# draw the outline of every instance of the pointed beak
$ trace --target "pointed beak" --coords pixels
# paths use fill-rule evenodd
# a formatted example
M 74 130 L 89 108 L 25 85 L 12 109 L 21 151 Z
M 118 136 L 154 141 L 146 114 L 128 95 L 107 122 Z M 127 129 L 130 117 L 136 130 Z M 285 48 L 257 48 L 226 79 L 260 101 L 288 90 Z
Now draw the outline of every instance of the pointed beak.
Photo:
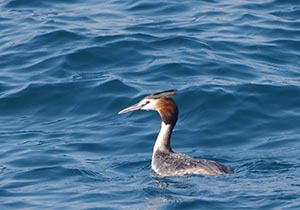
M 134 105 L 133 105 L 122 110 L 117 113 L 119 114 L 123 114 L 134 111 L 142 109 L 141 108 L 141 106 L 137 104 L 136 104 Z

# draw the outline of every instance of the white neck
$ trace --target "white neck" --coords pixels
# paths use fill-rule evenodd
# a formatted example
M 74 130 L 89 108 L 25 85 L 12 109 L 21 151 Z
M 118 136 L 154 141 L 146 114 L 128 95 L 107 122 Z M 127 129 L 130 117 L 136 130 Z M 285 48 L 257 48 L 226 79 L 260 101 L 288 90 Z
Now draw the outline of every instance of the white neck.
M 174 128 L 174 125 L 170 124 L 165 124 L 163 121 L 161 124 L 161 128 L 156 140 L 155 143 L 153 150 L 153 155 L 154 155 L 156 151 L 168 152 L 172 152 L 170 141 L 173 128 Z

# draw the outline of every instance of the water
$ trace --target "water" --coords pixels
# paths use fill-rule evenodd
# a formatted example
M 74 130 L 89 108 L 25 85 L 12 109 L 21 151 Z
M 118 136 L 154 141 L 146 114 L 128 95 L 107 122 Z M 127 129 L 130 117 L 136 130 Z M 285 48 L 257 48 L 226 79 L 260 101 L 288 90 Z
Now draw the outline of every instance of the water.
M 267 1 L 163 1 L 155 2 L 143 0 L 120 1 L 116 0 L 102 1 L 42 1 L 9 0 L 0 2 L 0 143 L 0 209 L 234 209 L 299 209 L 300 171 L 300 6 L 298 1 L 271 0 Z M 162 178 L 154 175 L 150 167 L 152 147 L 160 125 L 159 117 L 154 112 L 141 112 L 118 116 L 118 111 L 136 102 L 147 94 L 173 88 L 178 90 L 177 100 L 180 111 L 179 121 L 175 129 L 172 143 L 174 150 L 196 157 L 216 160 L 233 168 L 236 174 L 221 176 L 191 176 Z

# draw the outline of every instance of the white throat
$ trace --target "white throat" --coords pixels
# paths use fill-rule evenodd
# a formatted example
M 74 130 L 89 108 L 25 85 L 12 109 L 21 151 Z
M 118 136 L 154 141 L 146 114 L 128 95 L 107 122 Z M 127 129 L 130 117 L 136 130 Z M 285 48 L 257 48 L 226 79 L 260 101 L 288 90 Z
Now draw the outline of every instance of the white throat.
M 170 141 L 172 132 L 174 125 L 170 124 L 165 124 L 163 121 L 161 124 L 161 128 L 154 145 L 153 151 L 153 155 L 154 155 L 156 151 L 168 152 L 172 152 Z

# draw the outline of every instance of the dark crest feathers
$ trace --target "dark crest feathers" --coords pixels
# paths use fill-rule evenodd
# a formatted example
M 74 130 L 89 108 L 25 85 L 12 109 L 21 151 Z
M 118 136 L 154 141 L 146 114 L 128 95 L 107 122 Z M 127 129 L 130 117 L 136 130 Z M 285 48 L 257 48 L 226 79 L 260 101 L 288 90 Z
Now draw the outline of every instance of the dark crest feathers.
M 171 98 L 176 95 L 176 92 L 178 91 L 174 90 L 166 90 L 168 91 L 164 91 L 152 94 L 146 97 L 146 98 L 150 99 L 154 99 L 167 98 Z

